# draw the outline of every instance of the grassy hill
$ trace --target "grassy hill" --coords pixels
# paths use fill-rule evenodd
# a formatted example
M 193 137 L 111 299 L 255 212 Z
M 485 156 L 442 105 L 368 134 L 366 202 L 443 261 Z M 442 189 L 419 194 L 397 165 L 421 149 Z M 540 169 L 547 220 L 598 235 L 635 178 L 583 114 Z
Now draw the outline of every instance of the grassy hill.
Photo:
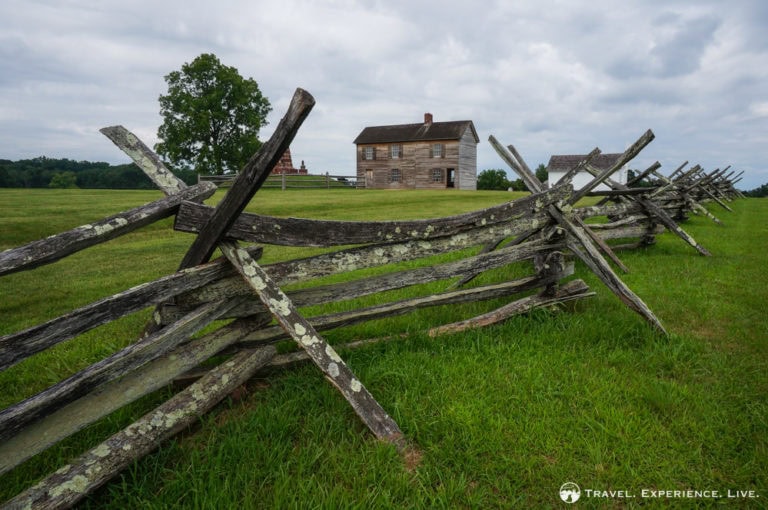
M 419 449 L 420 455 L 405 463 L 393 449 L 374 440 L 333 387 L 309 364 L 261 373 L 242 391 L 202 419 L 200 423 L 120 475 L 84 503 L 93 508 L 294 508 L 554 507 L 562 504 L 557 493 L 563 482 L 577 482 L 587 506 L 621 507 L 648 504 L 691 506 L 728 503 L 728 491 L 756 491 L 760 497 L 739 502 L 760 507 L 768 498 L 768 323 L 764 312 L 768 298 L 765 251 L 768 234 L 768 200 L 746 199 L 733 203 L 733 214 L 710 205 L 725 227 L 695 215 L 683 227 L 715 255 L 704 259 L 676 237 L 663 233 L 655 246 L 619 254 L 632 273 L 620 277 L 651 307 L 671 334 L 668 338 L 656 335 L 579 263 L 576 276 L 585 280 L 598 296 L 560 310 L 540 311 L 483 330 L 431 339 L 421 332 L 447 318 L 476 314 L 484 305 L 450 306 L 327 334 L 329 342 L 395 335 L 396 340 L 340 354 Z M 9 333 L 136 284 L 174 271 L 192 237 L 171 230 L 171 219 L 51 265 L 0 279 L 0 334 Z M 281 216 L 351 219 L 394 219 L 441 216 L 485 207 L 511 198 L 507 192 L 333 190 L 265 190 L 257 194 L 247 210 Z M 12 247 L 161 197 L 158 191 L 0 190 L 0 249 Z M 0 374 L 0 408 L 24 398 L 136 339 L 150 311 L 102 327 Z M 164 390 L 118 412 L 0 478 L 0 502 L 153 408 L 169 394 Z M 642 491 L 718 491 L 719 499 L 642 498 Z M 632 499 L 587 497 L 586 491 L 627 491 Z M 267 248 L 264 262 L 297 255 L 279 248 Z

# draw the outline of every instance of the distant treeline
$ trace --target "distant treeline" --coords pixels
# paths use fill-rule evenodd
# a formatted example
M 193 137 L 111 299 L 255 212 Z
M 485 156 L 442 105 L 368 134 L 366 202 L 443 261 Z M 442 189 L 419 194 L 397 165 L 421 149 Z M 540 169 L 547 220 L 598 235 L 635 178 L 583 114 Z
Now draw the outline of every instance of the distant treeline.
M 757 188 L 743 193 L 747 196 L 754 197 L 768 197 L 768 183 L 766 183 Z
M 156 189 L 154 185 L 144 173 L 134 164 L 112 165 L 102 162 L 75 161 L 67 159 L 56 159 L 43 156 L 31 159 L 14 161 L 0 159 L 0 188 L 74 188 L 127 189 Z M 196 172 L 192 171 L 173 172 L 185 182 L 192 185 L 197 182 Z

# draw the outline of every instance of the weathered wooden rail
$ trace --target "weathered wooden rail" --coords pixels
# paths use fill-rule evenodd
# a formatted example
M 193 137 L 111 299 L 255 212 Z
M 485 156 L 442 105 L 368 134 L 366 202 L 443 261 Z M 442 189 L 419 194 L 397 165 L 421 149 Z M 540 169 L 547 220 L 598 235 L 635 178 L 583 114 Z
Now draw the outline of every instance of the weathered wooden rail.
M 613 224 L 630 224 L 634 219 L 662 225 L 692 246 L 703 255 L 709 255 L 708 251 L 679 226 L 679 222 L 684 221 L 692 214 L 705 216 L 719 225 L 724 223 L 701 204 L 705 202 L 715 201 L 725 209 L 731 211 L 725 202 L 733 200 L 741 195 L 734 187 L 735 181 L 728 177 L 724 177 L 722 171 L 717 170 L 707 175 L 698 164 L 686 170 L 687 160 L 667 177 L 658 172 L 659 164 L 655 164 L 624 186 L 612 184 L 614 189 L 594 208 L 584 209 L 585 214 L 598 215 L 601 211 L 600 206 L 606 207 L 607 216 L 615 220 Z M 647 176 L 654 178 L 658 184 L 652 187 L 628 188 Z M 654 242 L 653 237 L 646 235 L 639 242 L 625 246 L 634 247 Z M 593 225 L 593 228 L 611 227 L 607 225 Z
M 112 412 L 160 388 L 219 354 L 230 356 L 165 403 L 8 502 L 8 508 L 55 508 L 69 506 L 191 423 L 264 366 L 299 357 L 310 359 L 337 389 L 375 436 L 403 451 L 410 446 L 397 425 L 320 332 L 429 307 L 505 298 L 506 304 L 475 317 L 433 327 L 428 332 L 434 336 L 485 326 L 538 307 L 586 297 L 592 294 L 582 280 L 565 281 L 574 271 L 568 252 L 574 253 L 624 302 L 661 333 L 664 327 L 640 298 L 623 283 L 600 252 L 620 264 L 606 238 L 653 236 L 670 215 L 651 198 L 622 189 L 611 198 L 615 203 L 574 210 L 574 203 L 611 175 L 604 171 L 585 189 L 574 191 L 568 181 L 546 190 L 512 146 L 508 152 L 493 142 L 503 159 L 519 172 L 532 191 L 531 196 L 479 211 L 428 220 L 359 222 L 282 218 L 243 213 L 244 208 L 261 186 L 315 103 L 307 92 L 298 90 L 273 136 L 243 169 L 216 208 L 201 203 L 216 190 L 211 182 L 188 187 L 174 176 L 148 147 L 121 126 L 106 128 L 101 131 L 130 156 L 167 196 L 159 201 L 0 254 L 0 275 L 32 269 L 175 214 L 175 228 L 195 236 L 176 273 L 126 290 L 36 326 L 0 338 L 0 370 L 7 370 L 27 358 L 107 322 L 155 306 L 152 322 L 134 343 L 31 397 L 0 411 L 0 474 L 7 471 Z M 302 307 L 349 301 L 390 290 L 441 281 L 441 291 L 335 313 L 306 317 Z M 272 246 L 327 247 L 328 253 L 266 265 L 258 263 L 262 251 Z M 481 285 L 466 286 L 477 274 L 510 266 L 526 274 Z M 279 357 L 273 343 L 288 338 L 295 340 L 299 353 Z M 654 136 L 648 131 L 620 159 L 629 162 Z M 700 185 L 674 181 L 675 194 L 683 190 L 699 199 Z M 729 192 L 723 183 L 711 177 L 707 190 L 727 199 Z M 313 280 L 340 273 L 349 275 L 343 283 L 313 284 Z M 614 218 L 611 225 L 588 225 L 584 220 L 597 214 Z M 201 336 L 194 335 L 219 319 L 235 319 Z M 384 268 L 374 276 L 360 276 L 359 269 Z M 462 258 L 443 261 L 438 257 L 447 253 L 463 253 Z M 303 282 L 301 290 L 283 292 L 284 285 Z M 417 267 L 403 268 L 405 261 L 422 261 Z M 217 247 L 224 256 L 209 261 Z M 589 167 L 589 157 L 576 170 Z

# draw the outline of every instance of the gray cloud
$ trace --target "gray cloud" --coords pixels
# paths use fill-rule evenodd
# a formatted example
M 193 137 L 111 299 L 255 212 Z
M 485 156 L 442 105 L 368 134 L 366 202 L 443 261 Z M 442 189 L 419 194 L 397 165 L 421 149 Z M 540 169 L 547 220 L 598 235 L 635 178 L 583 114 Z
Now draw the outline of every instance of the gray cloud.
M 719 20 L 710 16 L 687 20 L 681 20 L 680 16 L 667 14 L 663 20 L 658 20 L 661 27 L 671 29 L 671 35 L 666 39 L 662 41 L 650 51 L 650 56 L 658 63 L 657 75 L 664 77 L 676 77 L 697 71 L 700 67 L 701 58 L 707 48 L 713 40 L 715 32 L 720 24 Z
M 761 0 L 746 0 L 725 5 L 716 0 L 651 2 L 595 0 L 582 4 L 548 1 L 491 2 L 335 0 L 320 3 L 303 0 L 205 2 L 201 0 L 177 1 L 5 0 L 0 7 L 0 158 L 15 159 L 40 155 L 121 162 L 126 158 L 97 132 L 99 127 L 120 122 L 153 145 L 160 122 L 157 99 L 165 90 L 163 76 L 204 52 L 214 52 L 224 63 L 257 80 L 275 108 L 261 136 L 269 136 L 297 86 L 308 89 L 318 102 L 293 144 L 293 153 L 314 171 L 354 172 L 353 139 L 365 125 L 417 122 L 427 110 L 438 120 L 473 119 L 480 135 L 479 168 L 496 168 L 503 165 L 485 141 L 490 133 L 517 146 L 532 166 L 548 160 L 550 153 L 587 151 L 597 145 L 607 151 L 622 150 L 650 126 L 658 138 L 640 157 L 674 168 L 682 157 L 713 168 L 727 161 L 748 171 L 753 187 L 768 180 L 763 163 L 766 159 L 768 44 L 764 28 L 768 11 Z
M 663 78 L 674 78 L 692 73 L 700 69 L 702 56 L 715 39 L 715 33 L 721 23 L 719 19 L 710 15 L 687 19 L 676 13 L 667 11 L 655 17 L 649 28 L 645 44 L 639 44 L 632 48 L 632 52 L 621 56 L 610 64 L 607 69 L 611 76 L 618 79 L 634 79 L 646 77 Z

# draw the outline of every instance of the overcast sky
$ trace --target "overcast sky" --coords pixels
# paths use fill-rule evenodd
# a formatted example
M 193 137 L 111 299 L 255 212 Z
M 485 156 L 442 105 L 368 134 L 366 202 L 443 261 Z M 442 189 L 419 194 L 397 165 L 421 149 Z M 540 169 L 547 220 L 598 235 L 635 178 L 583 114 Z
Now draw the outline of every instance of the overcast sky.
M 168 90 L 163 77 L 203 53 L 214 53 L 226 65 L 236 67 L 243 76 L 255 79 L 274 107 L 269 124 L 261 132 L 262 140 L 270 136 L 297 86 L 310 91 L 318 102 L 291 146 L 296 165 L 303 159 L 311 173 L 352 174 L 356 171 L 353 140 L 365 126 L 421 122 L 426 111 L 437 121 L 472 119 L 479 134 L 478 169 L 506 168 L 486 140 L 492 134 L 505 144 L 514 143 L 531 167 L 547 162 L 551 154 L 583 154 L 597 146 L 604 152 L 621 152 L 650 127 L 657 137 L 629 166 L 643 169 L 658 159 L 667 175 L 686 160 L 711 170 L 728 165 L 746 172 L 740 187 L 748 190 L 768 181 L 768 0 L 606 0 L 570 1 L 533 0 L 469 1 L 367 0 L 362 1 L 258 0 L 179 1 L 151 0 L 2 0 L 0 7 L 0 158 L 15 160 L 39 156 L 119 163 L 130 161 L 97 129 L 121 123 L 153 147 L 160 122 L 158 96 Z

